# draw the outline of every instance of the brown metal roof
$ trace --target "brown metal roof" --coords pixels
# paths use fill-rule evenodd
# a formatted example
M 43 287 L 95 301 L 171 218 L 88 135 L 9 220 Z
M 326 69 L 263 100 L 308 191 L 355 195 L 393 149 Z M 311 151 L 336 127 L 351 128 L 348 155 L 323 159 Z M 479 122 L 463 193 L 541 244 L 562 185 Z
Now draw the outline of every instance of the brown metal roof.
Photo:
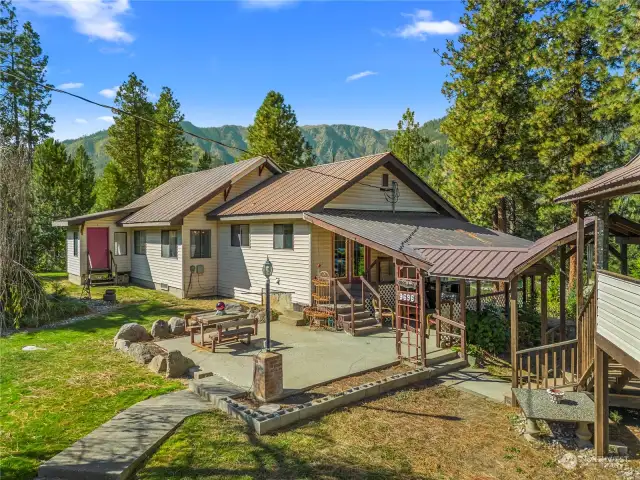
M 132 207 L 128 206 L 122 208 L 110 210 L 73 217 L 55 220 L 52 222 L 52 226 L 60 227 L 64 227 L 83 224 L 86 221 L 94 220 L 115 215 L 120 215 L 123 217 L 137 210 L 142 207 Z
M 561 203 L 580 200 L 612 198 L 618 196 L 633 193 L 640 192 L 640 153 L 626 165 L 606 173 L 556 198 L 555 202 Z
M 136 224 L 159 223 L 179 223 L 182 217 L 205 202 L 209 200 L 236 179 L 263 163 L 268 162 L 269 168 L 279 171 L 267 157 L 256 157 L 247 160 L 225 165 L 208 170 L 182 175 L 171 179 L 127 206 L 129 208 L 139 208 L 137 211 L 120 222 L 124 226 Z

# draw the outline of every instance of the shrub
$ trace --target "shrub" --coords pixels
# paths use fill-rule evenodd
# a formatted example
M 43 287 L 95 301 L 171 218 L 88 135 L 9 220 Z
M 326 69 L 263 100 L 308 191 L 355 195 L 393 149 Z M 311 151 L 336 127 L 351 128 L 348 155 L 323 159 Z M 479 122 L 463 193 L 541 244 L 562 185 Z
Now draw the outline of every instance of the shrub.
M 467 342 L 493 354 L 499 354 L 504 352 L 508 343 L 509 338 L 507 322 L 501 308 L 491 305 L 487 305 L 479 314 L 474 311 L 468 311 L 466 318 L 468 338 Z

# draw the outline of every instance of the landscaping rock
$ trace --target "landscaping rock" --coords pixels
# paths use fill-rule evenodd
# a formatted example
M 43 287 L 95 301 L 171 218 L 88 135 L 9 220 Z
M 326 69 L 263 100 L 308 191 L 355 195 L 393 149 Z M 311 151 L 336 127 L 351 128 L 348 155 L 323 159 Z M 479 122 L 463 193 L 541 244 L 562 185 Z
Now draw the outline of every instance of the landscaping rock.
M 114 338 L 114 346 L 118 340 L 121 339 L 127 340 L 131 342 L 138 342 L 151 340 L 152 338 L 149 334 L 144 327 L 136 323 L 127 323 L 122 326 Z
M 261 310 L 256 313 L 257 320 L 258 318 L 258 323 L 266 323 L 266 310 Z
M 561 457 L 558 461 L 558 464 L 567 470 L 572 470 L 576 468 L 577 466 L 578 460 L 576 455 L 572 453 L 567 453 Z
M 186 322 L 183 318 L 177 317 L 172 317 L 169 321 L 169 325 L 170 333 L 174 335 L 181 335 L 185 333 Z
M 120 350 L 124 352 L 127 352 L 131 343 L 130 341 L 122 339 L 118 339 L 115 345 L 115 349 Z
M 148 366 L 149 369 L 155 373 L 165 373 L 167 369 L 167 362 L 166 358 L 162 355 L 156 355 L 151 361 Z
M 190 358 L 183 356 L 181 352 L 177 350 L 173 350 L 168 353 L 167 358 L 167 370 L 166 370 L 168 378 L 176 378 L 181 376 L 185 374 L 188 370 L 190 368 L 195 366 L 195 363 Z
M 164 354 L 164 350 L 160 347 L 152 343 L 134 343 L 129 346 L 127 353 L 133 357 L 135 361 L 141 364 L 148 364 L 155 356 Z
M 154 338 L 169 338 L 170 329 L 169 325 L 166 321 L 162 320 L 157 320 L 152 324 L 151 331 L 151 336 Z
M 247 307 L 238 303 L 230 302 L 232 303 L 226 303 L 225 312 L 227 314 L 236 314 L 243 313 L 247 311 Z

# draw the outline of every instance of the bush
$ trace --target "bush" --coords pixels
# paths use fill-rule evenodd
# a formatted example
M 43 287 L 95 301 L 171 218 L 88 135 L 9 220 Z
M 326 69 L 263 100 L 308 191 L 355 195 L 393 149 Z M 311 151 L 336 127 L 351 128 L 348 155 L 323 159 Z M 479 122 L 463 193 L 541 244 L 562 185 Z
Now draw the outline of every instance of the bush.
M 541 322 L 539 313 L 533 309 L 528 304 L 526 306 L 519 308 L 518 318 L 519 348 L 528 348 L 540 345 Z
M 487 305 L 479 314 L 474 311 L 467 311 L 466 321 L 468 337 L 467 342 L 476 346 L 493 354 L 499 354 L 504 352 L 508 344 L 509 338 L 507 323 L 506 319 L 501 308 L 491 305 Z

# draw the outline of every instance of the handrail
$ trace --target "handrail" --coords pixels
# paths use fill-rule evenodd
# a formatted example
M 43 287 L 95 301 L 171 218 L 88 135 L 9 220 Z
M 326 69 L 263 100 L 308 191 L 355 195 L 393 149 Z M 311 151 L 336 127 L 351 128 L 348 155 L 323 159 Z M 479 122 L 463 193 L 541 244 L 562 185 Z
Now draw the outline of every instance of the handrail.
M 585 375 L 591 363 L 593 363 L 595 356 L 595 340 L 596 318 L 596 287 L 594 286 L 584 303 L 576 322 L 576 328 L 578 344 L 577 350 L 578 354 L 577 371 L 579 378 L 586 379 Z
M 577 318 L 579 319 L 584 316 L 584 314 L 587 309 L 595 294 L 596 288 L 594 287 L 584 301 L 584 304 L 581 309 L 579 313 Z
M 441 316 L 439 312 L 432 315 L 436 322 L 436 347 L 440 349 L 441 337 L 446 336 L 456 338 L 460 338 L 460 344 L 462 357 L 467 363 L 468 361 L 466 343 L 467 338 L 466 335 L 466 325 L 462 323 Z M 460 334 L 455 334 L 451 332 L 442 332 L 441 324 L 444 323 L 460 330 Z
M 520 350 L 515 353 L 516 360 L 512 367 L 514 374 L 512 387 L 516 388 L 525 387 L 538 389 L 542 388 L 575 385 L 578 378 L 577 366 L 578 368 L 577 353 L 578 338 Z
M 368 275 L 373 267 L 376 265 L 378 265 L 378 269 L 379 271 L 379 267 L 380 257 L 378 257 L 365 269 L 364 274 L 368 276 Z
M 365 286 L 367 287 L 376 298 L 380 307 L 382 307 L 382 303 L 380 294 L 378 293 L 364 277 L 365 276 L 360 276 L 361 282 L 362 293 L 362 297 L 361 297 L 363 305 L 365 304 Z M 382 318 L 380 318 L 380 323 L 382 320 Z
M 517 351 L 516 354 L 520 354 L 536 352 L 555 348 L 576 343 L 577 343 L 578 339 L 572 339 L 561 342 L 550 344 L 543 345 L 536 347 L 529 348 Z
M 355 302 L 353 297 L 340 281 L 336 278 L 333 279 L 342 292 L 345 294 L 350 301 L 351 307 L 351 332 L 353 333 L 355 329 L 354 317 L 355 315 Z M 337 303 L 337 295 L 334 299 Z M 337 311 L 337 306 L 336 307 L 336 313 Z
M 114 284 L 118 285 L 117 284 L 118 280 L 118 275 L 117 264 L 115 261 L 113 253 L 110 249 L 109 252 L 110 256 L 110 260 L 112 272 L 115 271 L 114 280 Z

